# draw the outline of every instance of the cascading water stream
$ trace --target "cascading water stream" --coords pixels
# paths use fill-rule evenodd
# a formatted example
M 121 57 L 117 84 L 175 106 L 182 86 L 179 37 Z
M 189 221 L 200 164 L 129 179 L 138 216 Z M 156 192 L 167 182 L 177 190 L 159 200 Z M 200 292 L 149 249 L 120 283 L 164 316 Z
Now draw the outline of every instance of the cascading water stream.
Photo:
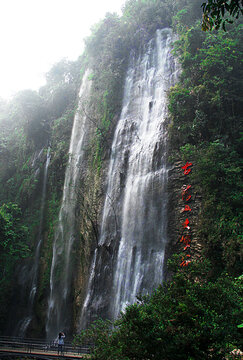
M 89 94 L 91 82 L 89 79 L 89 73 L 88 69 L 84 75 L 79 94 L 79 104 L 74 119 L 69 151 L 69 159 L 65 175 L 63 194 L 59 215 L 54 238 L 51 270 L 50 279 L 50 295 L 48 303 L 48 309 L 46 331 L 48 339 L 53 339 L 61 330 L 68 329 L 70 325 L 71 317 L 70 309 L 72 306 L 70 303 L 70 290 L 73 277 L 73 267 L 71 254 L 74 242 L 77 237 L 77 232 L 75 220 L 75 213 L 77 202 L 77 187 L 79 183 L 80 170 L 87 142 L 90 125 L 87 116 L 82 111 L 82 107 Z
M 51 157 L 50 154 L 50 146 L 47 152 L 46 159 L 43 176 L 43 180 L 41 200 L 40 213 L 40 218 L 37 239 L 37 245 L 35 251 L 34 262 L 30 274 L 31 275 L 30 280 L 31 284 L 27 307 L 27 315 L 21 320 L 17 326 L 17 329 L 15 329 L 15 333 L 19 336 L 24 337 L 29 326 L 33 318 L 33 307 L 37 289 L 38 271 L 39 267 L 40 253 L 41 247 L 43 240 L 43 234 L 42 236 L 43 228 L 44 212 L 46 196 L 47 183 L 48 169 L 50 162 Z M 39 155 L 44 151 L 42 150 Z
M 114 137 L 108 177 L 108 184 L 102 219 L 101 234 L 92 269 L 86 297 L 81 314 L 80 328 L 85 328 L 87 324 L 97 316 L 116 318 L 127 303 L 135 302 L 137 294 L 151 293 L 156 286 L 163 281 L 163 272 L 164 252 L 167 239 L 167 180 L 168 174 L 167 161 L 167 133 L 164 124 L 167 115 L 166 96 L 166 91 L 175 83 L 177 70 L 171 52 L 172 33 L 170 29 L 157 30 L 155 39 L 150 42 L 146 53 L 132 62 L 127 74 L 124 92 L 123 107 Z

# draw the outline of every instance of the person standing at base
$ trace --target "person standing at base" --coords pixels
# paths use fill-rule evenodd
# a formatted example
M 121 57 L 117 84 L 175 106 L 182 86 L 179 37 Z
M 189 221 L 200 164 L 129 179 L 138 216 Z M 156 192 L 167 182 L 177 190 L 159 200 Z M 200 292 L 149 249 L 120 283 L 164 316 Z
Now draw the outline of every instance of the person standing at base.
M 62 355 L 64 351 L 64 340 L 65 336 L 64 332 L 60 332 L 58 338 L 58 356 L 60 352 L 61 356 Z

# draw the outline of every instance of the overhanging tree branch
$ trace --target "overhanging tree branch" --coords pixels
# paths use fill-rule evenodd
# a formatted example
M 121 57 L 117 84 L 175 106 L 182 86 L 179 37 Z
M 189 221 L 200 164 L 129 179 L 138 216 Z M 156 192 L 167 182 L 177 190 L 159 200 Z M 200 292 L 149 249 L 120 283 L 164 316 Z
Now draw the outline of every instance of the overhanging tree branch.
M 239 18 L 239 16 L 243 14 L 243 0 L 208 0 L 202 4 L 203 12 L 202 31 L 206 31 L 214 29 L 219 29 L 221 26 L 226 32 L 226 26 L 225 28 L 226 23 L 233 23 L 233 20 Z M 226 16 L 229 15 L 229 18 Z

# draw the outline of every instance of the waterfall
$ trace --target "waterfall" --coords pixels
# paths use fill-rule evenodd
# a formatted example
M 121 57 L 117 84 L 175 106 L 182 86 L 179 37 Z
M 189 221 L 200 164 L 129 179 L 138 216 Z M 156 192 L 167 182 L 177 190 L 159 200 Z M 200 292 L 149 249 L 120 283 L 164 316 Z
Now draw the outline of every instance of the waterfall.
M 75 115 L 70 143 L 68 164 L 66 170 L 64 184 L 63 195 L 54 237 L 53 250 L 50 278 L 50 295 L 48 303 L 48 308 L 46 328 L 47 339 L 52 339 L 57 336 L 60 331 L 65 329 L 67 331 L 70 326 L 71 320 L 71 286 L 73 278 L 73 269 L 72 252 L 74 243 L 77 236 L 77 232 L 75 220 L 75 213 L 77 202 L 77 190 L 80 178 L 81 165 L 87 144 L 88 135 L 90 126 L 87 116 L 83 113 L 82 109 L 88 96 L 91 83 L 89 80 L 89 73 L 88 69 L 84 75 L 79 94 L 79 104 Z
M 15 328 L 15 333 L 19 336 L 24 337 L 29 326 L 33 318 L 33 307 L 37 289 L 37 285 L 39 264 L 41 246 L 43 241 L 43 234 L 42 236 L 43 229 L 43 225 L 45 202 L 46 197 L 47 181 L 48 169 L 50 162 L 50 146 L 47 151 L 46 159 L 43 176 L 43 181 L 41 198 L 40 215 L 39 225 L 37 239 L 37 245 L 35 251 L 34 262 L 30 274 L 30 290 L 28 300 L 27 309 L 27 313 L 25 317 L 19 322 L 16 329 Z M 39 158 L 42 153 L 43 148 L 39 154 Z M 34 165 L 34 160 L 32 165 Z
M 125 85 L 122 112 L 115 133 L 112 146 L 112 151 L 108 174 L 107 192 L 104 207 L 99 244 L 93 262 L 86 296 L 80 318 L 80 328 L 85 328 L 96 315 L 115 319 L 127 304 L 135 302 L 138 294 L 151 293 L 156 286 L 163 281 L 163 267 L 165 246 L 167 241 L 167 180 L 168 176 L 167 155 L 167 133 L 165 123 L 167 113 L 166 92 L 175 83 L 177 70 L 171 53 L 172 33 L 170 29 L 157 30 L 155 39 L 151 40 L 145 53 L 137 59 L 132 59 L 127 75 Z

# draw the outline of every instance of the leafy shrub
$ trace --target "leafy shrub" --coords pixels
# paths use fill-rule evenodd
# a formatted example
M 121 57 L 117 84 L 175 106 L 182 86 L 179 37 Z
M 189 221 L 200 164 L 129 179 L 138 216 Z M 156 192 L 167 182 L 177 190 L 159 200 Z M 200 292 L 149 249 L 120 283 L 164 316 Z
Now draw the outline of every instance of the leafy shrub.
M 91 357 L 94 360 L 122 360 L 153 359 L 157 360 L 166 359 L 170 360 L 185 359 L 204 359 L 210 357 L 214 359 L 222 359 L 229 350 L 229 345 L 240 346 L 240 332 L 237 328 L 242 314 L 242 302 L 241 297 L 243 288 L 242 277 L 234 280 L 225 274 L 215 281 L 208 280 L 204 275 L 199 278 L 192 274 L 199 273 L 204 264 L 198 263 L 185 272 L 181 271 L 176 274 L 170 283 L 160 287 L 149 297 L 142 297 L 137 304 L 128 306 L 111 328 L 111 323 L 100 320 L 89 329 L 78 335 L 75 340 L 76 344 L 88 339 L 95 344 Z

